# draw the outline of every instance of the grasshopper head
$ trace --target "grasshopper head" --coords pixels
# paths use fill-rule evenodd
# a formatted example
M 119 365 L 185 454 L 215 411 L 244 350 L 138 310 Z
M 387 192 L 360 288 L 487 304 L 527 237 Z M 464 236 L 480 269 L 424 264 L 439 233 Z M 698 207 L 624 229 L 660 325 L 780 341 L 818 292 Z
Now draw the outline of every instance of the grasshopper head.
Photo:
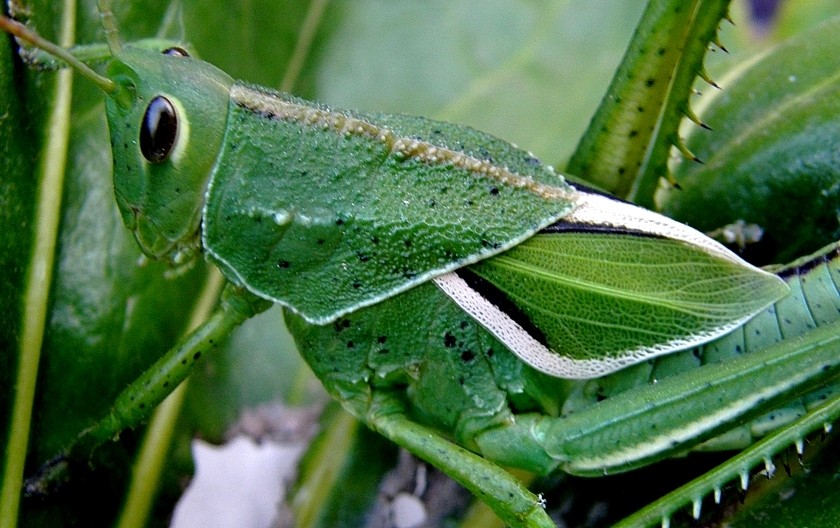
M 197 249 L 205 190 L 223 140 L 228 115 L 229 89 L 233 81 L 227 74 L 208 64 L 191 58 L 181 48 L 169 48 L 161 52 L 145 46 L 121 46 L 109 2 L 103 0 L 100 4 L 110 57 L 107 77 L 98 74 L 72 52 L 44 39 L 21 23 L 0 14 L 0 28 L 60 59 L 93 82 L 107 95 L 106 108 L 114 159 L 114 185 L 118 204 L 125 224 L 131 229 L 144 252 L 154 258 L 168 257 L 177 263 Z
M 230 87 L 233 81 L 228 75 L 209 64 L 192 58 L 177 47 L 160 52 L 126 46 L 112 58 L 107 75 L 117 86 L 105 101 L 114 161 L 114 185 L 117 202 L 126 226 L 133 231 L 142 250 L 153 259 L 167 257 L 177 262 L 192 254 L 198 246 L 204 194 L 223 140 L 227 119 Z

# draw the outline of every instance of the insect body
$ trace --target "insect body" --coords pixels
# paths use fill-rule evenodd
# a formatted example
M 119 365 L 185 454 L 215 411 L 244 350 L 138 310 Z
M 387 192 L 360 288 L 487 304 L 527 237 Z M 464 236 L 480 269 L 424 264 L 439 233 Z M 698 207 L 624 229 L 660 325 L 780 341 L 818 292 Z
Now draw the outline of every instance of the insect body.
M 359 114 L 334 110 L 265 89 L 238 83 L 212 65 L 189 58 L 183 50 L 158 52 L 128 46 L 112 50 L 107 79 L 89 73 L 109 95 L 106 106 L 114 156 L 114 188 L 122 217 L 147 255 L 181 262 L 202 248 L 229 279 L 259 296 L 282 305 L 314 324 L 328 324 L 346 313 L 377 303 L 431 279 L 527 363 L 549 374 L 575 378 L 605 374 L 643 360 L 706 341 L 738 325 L 786 291 L 780 280 L 751 266 L 700 233 L 664 217 L 582 188 L 574 188 L 530 155 L 495 138 L 465 127 L 405 116 Z M 508 250 L 550 225 L 553 236 L 529 243 L 504 258 L 473 269 L 494 291 L 495 302 L 450 272 Z M 587 234 L 596 232 L 610 243 L 594 254 Z M 586 318 L 560 311 L 563 306 L 589 311 Z M 623 277 L 630 264 L 639 272 L 632 282 Z M 612 328 L 616 339 L 602 340 L 601 328 Z M 37 39 L 9 21 L 6 29 Z M 550 297 L 536 303 L 529 300 L 537 291 Z M 517 307 L 513 311 L 500 309 L 499 302 Z
M 531 365 L 552 375 L 591 377 L 712 338 L 739 324 L 786 291 L 784 285 L 690 228 L 643 210 L 573 186 L 528 154 L 486 134 L 455 125 L 404 116 L 359 114 L 331 109 L 262 88 L 237 83 L 211 65 L 184 56 L 127 47 L 113 57 L 108 74 L 117 87 L 106 105 L 114 149 L 115 191 L 124 220 L 148 255 L 180 260 L 201 247 L 231 281 L 318 324 L 329 324 L 343 315 L 384 300 L 431 279 Z M 525 307 L 536 281 L 555 298 L 540 302 L 541 311 L 516 315 L 473 302 L 482 294 L 445 274 L 510 249 L 552 224 L 553 239 L 516 252 L 518 265 L 474 268 L 503 295 L 520 296 L 513 304 Z M 575 274 L 584 270 L 567 268 L 594 257 L 585 240 L 569 232 L 607 231 L 610 242 L 584 281 Z M 559 306 L 575 306 L 604 315 L 602 324 L 627 329 L 627 338 L 603 341 L 597 324 L 582 324 L 578 316 L 561 313 Z M 635 263 L 639 278 L 629 289 L 617 270 L 642 251 L 651 259 Z M 197 131 L 209 131 L 199 140 L 192 137 Z M 617 320 L 609 313 L 627 312 Z
M 218 69 L 173 50 L 159 53 L 128 46 L 112 50 L 107 79 L 98 79 L 106 94 L 117 200 L 125 222 L 147 255 L 182 262 L 202 250 L 240 290 L 283 305 L 300 348 L 328 389 L 356 415 L 388 437 L 447 470 L 493 505 L 508 522 L 545 514 L 495 466 L 431 433 L 428 423 L 449 432 L 466 447 L 506 464 L 546 471 L 559 467 L 586 472 L 585 444 L 596 443 L 615 460 L 593 462 L 596 471 L 619 469 L 665 453 L 654 449 L 635 458 L 584 435 L 599 420 L 590 416 L 558 423 L 560 399 L 573 383 L 559 378 L 596 377 L 659 355 L 707 342 L 737 326 L 788 291 L 782 280 L 752 267 L 690 228 L 566 181 L 526 152 L 468 128 L 418 118 L 339 111 L 233 80 Z M 563 445 L 560 424 L 578 423 L 582 433 Z M 3 27 L 27 39 L 27 31 L 4 20 Z M 663 419 L 679 427 L 679 411 L 672 411 Z M 484 488 L 487 474 L 495 483 Z

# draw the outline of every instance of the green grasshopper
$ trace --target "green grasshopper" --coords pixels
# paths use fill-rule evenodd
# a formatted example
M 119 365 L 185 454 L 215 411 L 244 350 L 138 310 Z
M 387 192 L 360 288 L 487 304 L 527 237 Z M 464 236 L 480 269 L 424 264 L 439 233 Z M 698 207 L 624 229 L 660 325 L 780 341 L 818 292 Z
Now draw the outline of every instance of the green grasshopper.
M 232 283 L 219 313 L 176 350 L 175 366 L 227 333 L 231 327 L 267 305 L 250 294 L 286 306 L 287 321 L 304 356 L 333 395 L 369 426 L 448 472 L 491 505 L 506 522 L 516 525 L 549 525 L 538 500 L 489 461 L 545 472 L 561 469 L 584 474 L 623 470 L 684 450 L 762 412 L 793 391 L 822 384 L 836 355 L 828 345 L 806 358 L 784 351 L 782 364 L 748 358 L 638 389 L 564 419 L 551 417 L 568 391 L 557 377 L 582 378 L 599 376 L 738 331 L 747 320 L 786 292 L 783 282 L 750 266 L 689 228 L 564 180 L 520 150 L 469 129 L 423 119 L 338 111 L 232 80 L 218 70 L 168 47 L 163 53 L 121 46 L 112 38 L 109 79 L 88 73 L 106 93 L 115 162 L 115 187 L 122 216 L 147 254 L 181 263 L 202 249 Z M 80 445 L 95 443 L 138 421 L 182 373 L 154 368 L 151 376 L 171 376 L 150 389 L 147 376 L 128 389 L 106 424 L 89 431 Z M 663 404 L 646 408 L 648 424 L 663 424 L 655 434 L 633 423 L 634 439 L 619 449 L 608 439 L 600 440 L 602 418 L 633 415 L 654 394 Z M 692 420 L 674 400 L 705 410 L 704 401 L 718 401 L 723 393 L 734 402 L 726 414 Z M 752 369 L 778 382 L 759 395 L 744 378 Z M 12 25 L 4 26 L 71 63 L 74 58 Z M 716 389 L 686 399 L 691 383 L 711 383 Z M 452 437 L 484 459 L 460 448 L 435 430 L 451 431 Z M 188 77 L 202 89 L 173 92 Z M 735 370 L 737 375 L 716 386 L 722 370 Z M 630 314 L 617 322 L 609 308 Z M 582 305 L 593 312 L 577 316 Z

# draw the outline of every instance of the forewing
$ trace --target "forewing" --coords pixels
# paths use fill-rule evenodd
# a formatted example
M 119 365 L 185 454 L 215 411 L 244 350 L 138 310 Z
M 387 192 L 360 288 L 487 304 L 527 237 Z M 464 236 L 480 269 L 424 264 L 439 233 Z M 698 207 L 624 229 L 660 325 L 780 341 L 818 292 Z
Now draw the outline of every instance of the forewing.
M 710 240 L 692 241 L 700 233 L 644 210 L 641 216 L 650 215 L 663 228 L 621 229 L 604 222 L 596 226 L 562 221 L 505 253 L 437 280 L 438 285 L 525 361 L 547 374 L 570 378 L 597 377 L 651 358 L 701 344 L 738 326 L 787 292 L 787 287 L 778 277 L 753 267 Z M 639 208 L 621 203 L 624 212 Z
M 231 116 L 223 150 L 209 189 L 203 224 L 204 247 L 230 278 L 261 296 L 288 307 L 313 324 L 326 324 L 339 316 L 390 297 L 434 277 L 508 249 L 570 212 L 577 192 L 529 154 L 492 137 L 464 127 L 412 117 L 373 115 L 364 116 L 318 106 L 271 92 L 237 85 L 232 91 Z

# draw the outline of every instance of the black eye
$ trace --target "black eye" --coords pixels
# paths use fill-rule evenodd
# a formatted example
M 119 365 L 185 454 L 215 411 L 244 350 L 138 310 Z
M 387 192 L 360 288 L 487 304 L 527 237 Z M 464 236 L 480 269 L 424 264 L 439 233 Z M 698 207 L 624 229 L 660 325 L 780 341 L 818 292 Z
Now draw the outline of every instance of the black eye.
M 160 163 L 167 159 L 171 153 L 177 137 L 178 127 L 178 122 L 175 108 L 169 100 L 162 96 L 156 96 L 149 104 L 144 115 L 140 132 L 140 150 L 144 157 L 151 163 Z
M 190 57 L 189 53 L 184 49 L 180 47 L 175 46 L 162 50 L 162 54 L 169 56 L 180 57 Z

